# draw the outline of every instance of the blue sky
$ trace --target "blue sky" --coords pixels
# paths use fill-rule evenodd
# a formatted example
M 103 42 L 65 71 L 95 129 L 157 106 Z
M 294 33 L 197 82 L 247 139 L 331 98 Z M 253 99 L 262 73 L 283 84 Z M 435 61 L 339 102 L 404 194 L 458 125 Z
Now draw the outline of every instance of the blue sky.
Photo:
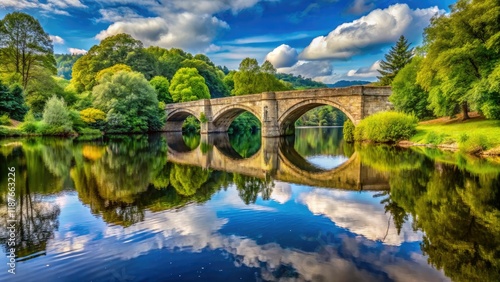
M 56 53 L 84 52 L 104 38 L 122 32 L 128 33 L 140 40 L 147 46 L 154 45 L 167 48 L 176 47 L 195 53 L 206 53 L 217 65 L 225 65 L 231 69 L 236 69 L 243 58 L 248 57 L 256 58 L 261 63 L 268 59 L 282 72 L 298 74 L 328 83 L 340 80 L 374 80 L 377 73 L 378 62 L 402 33 L 415 45 L 421 43 L 423 28 L 428 25 L 430 18 L 437 13 L 446 13 L 455 1 L 451 0 L 434 1 L 430 0 L 386 1 L 368 0 L 319 0 L 315 1 L 297 0 L 106 0 L 0 0 L 0 18 L 15 10 L 27 12 L 38 19 L 46 31 L 52 36 Z

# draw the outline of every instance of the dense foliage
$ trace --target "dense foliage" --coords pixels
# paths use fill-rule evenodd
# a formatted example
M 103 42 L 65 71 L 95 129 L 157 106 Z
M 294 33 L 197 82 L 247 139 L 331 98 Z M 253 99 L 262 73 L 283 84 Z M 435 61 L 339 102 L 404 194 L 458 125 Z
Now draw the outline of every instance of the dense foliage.
M 240 95 L 260 93 L 268 91 L 282 91 L 291 89 L 291 87 L 282 82 L 275 77 L 276 70 L 267 60 L 260 68 L 256 59 L 246 58 L 240 64 L 238 72 L 234 73 L 233 77 L 234 83 L 234 88 L 231 93 L 234 95 Z
M 404 139 L 409 139 L 416 131 L 417 122 L 418 122 L 417 118 L 403 113 L 393 112 L 379 112 L 368 117 L 362 120 L 355 128 L 354 137 L 356 141 L 367 141 L 383 143 L 394 142 Z
M 393 93 L 389 98 L 397 111 L 400 111 L 405 113 L 412 114 L 421 119 L 428 117 L 432 117 L 432 112 L 428 108 L 428 93 L 421 86 L 417 84 L 417 71 L 421 68 L 423 59 L 424 58 L 418 56 L 413 58 L 411 62 L 401 69 L 392 82 L 392 87 Z
M 205 79 L 199 74 L 196 68 L 180 68 L 176 73 L 172 79 L 171 84 L 169 88 L 169 92 L 171 93 L 172 99 L 175 102 L 185 102 L 197 100 L 202 99 L 210 99 L 210 93 L 208 88 L 205 83 Z
M 167 78 L 166 78 L 162 76 L 155 76 L 150 80 L 150 84 L 153 86 L 157 93 L 157 97 L 160 102 L 168 103 L 172 103 L 173 101 L 169 91 L 170 84 Z
M 491 117 L 495 117 L 499 107 L 498 100 L 498 94 L 491 82 L 496 80 L 494 71 L 500 64 L 500 7 L 497 0 L 460 0 L 451 7 L 451 14 L 435 17 L 424 33 L 424 47 L 426 54 L 417 76 L 417 81 L 429 94 L 430 106 L 436 116 L 454 115 L 458 109 L 462 110 L 464 120 L 468 118 L 467 112 L 471 106 L 486 113 Z
M 106 131 L 114 133 L 141 132 L 156 131 L 161 129 L 163 125 L 164 114 L 164 110 L 159 108 L 159 104 L 155 90 L 149 83 L 141 73 L 133 72 L 120 71 L 112 75 L 108 74 L 103 77 L 94 88 L 92 93 L 95 99 L 92 106 L 106 113 Z
M 0 115 L 5 115 L 15 120 L 22 121 L 24 117 L 28 110 L 28 108 L 25 103 L 23 97 L 23 91 L 21 87 L 17 84 L 13 85 L 10 89 L 0 81 Z

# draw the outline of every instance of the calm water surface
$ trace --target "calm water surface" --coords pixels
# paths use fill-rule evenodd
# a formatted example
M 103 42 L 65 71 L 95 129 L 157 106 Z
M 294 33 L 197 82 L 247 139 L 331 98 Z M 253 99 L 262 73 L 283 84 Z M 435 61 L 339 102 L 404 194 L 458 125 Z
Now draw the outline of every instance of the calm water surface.
M 298 129 L 295 138 L 273 139 L 241 135 L 233 136 L 221 135 L 199 136 L 163 135 L 108 137 L 95 140 L 34 138 L 0 140 L 0 281 L 500 281 L 500 163 L 423 148 L 403 149 L 387 146 L 353 146 L 342 142 L 341 128 Z M 8 273 L 7 191 L 7 167 L 16 167 L 15 245 L 17 258 L 15 275 Z

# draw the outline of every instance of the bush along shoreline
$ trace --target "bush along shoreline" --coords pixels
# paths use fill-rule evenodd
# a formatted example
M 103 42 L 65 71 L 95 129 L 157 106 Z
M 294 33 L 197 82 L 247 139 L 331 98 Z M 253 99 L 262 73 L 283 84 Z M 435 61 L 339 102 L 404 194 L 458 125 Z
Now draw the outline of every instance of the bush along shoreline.
M 415 133 L 418 122 L 417 118 L 413 116 L 397 112 L 390 111 L 386 112 L 380 112 L 372 115 L 362 120 L 355 128 L 351 121 L 346 122 L 344 125 L 344 139 L 348 142 L 356 141 L 359 142 L 387 143 L 392 144 L 402 140 L 408 139 Z
M 344 140 L 347 142 L 363 142 L 393 144 L 402 147 L 422 146 L 454 151 L 479 156 L 500 156 L 500 121 L 496 120 L 488 120 L 478 119 L 460 123 L 450 123 L 449 121 L 429 122 L 418 123 L 418 119 L 414 116 L 397 112 L 381 112 L 365 118 L 356 126 L 349 120 L 344 123 Z

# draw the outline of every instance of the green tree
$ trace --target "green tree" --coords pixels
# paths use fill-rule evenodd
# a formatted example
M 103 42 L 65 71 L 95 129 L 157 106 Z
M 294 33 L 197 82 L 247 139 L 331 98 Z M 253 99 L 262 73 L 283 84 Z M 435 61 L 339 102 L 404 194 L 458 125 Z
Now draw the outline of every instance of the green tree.
M 54 95 L 62 98 L 66 96 L 64 89 L 57 82 L 52 75 L 45 73 L 41 73 L 36 80 L 32 80 L 28 86 L 25 90 L 25 98 L 26 102 L 30 108 L 36 116 L 40 116 L 43 110 L 48 99 Z M 73 98 L 69 100 L 73 102 Z
M 260 93 L 268 91 L 281 91 L 290 89 L 284 83 L 278 80 L 275 76 L 276 71 L 272 65 L 266 61 L 261 68 L 259 66 L 256 59 L 246 58 L 240 64 L 239 69 L 240 70 L 233 75 L 234 84 L 234 88 L 232 92 L 233 95 L 240 95 Z
M 103 77 L 107 75 L 112 75 L 120 71 L 131 72 L 132 72 L 132 70 L 130 66 L 123 64 L 116 64 L 112 66 L 99 71 L 98 73 L 97 73 L 95 78 L 97 82 L 101 80 L 102 80 Z
M 231 96 L 227 87 L 223 82 L 224 75 L 223 72 L 216 68 L 210 60 L 205 56 L 201 58 L 199 54 L 194 57 L 196 58 L 184 60 L 181 64 L 182 67 L 188 67 L 197 69 L 199 74 L 204 78 L 209 90 L 211 98 L 218 98 L 222 97 Z M 204 60 L 196 59 L 197 57 Z
M 28 108 L 24 101 L 22 88 L 17 84 L 13 86 L 10 89 L 3 85 L 0 80 L 0 115 L 7 114 L 11 118 L 15 120 L 22 121 L 24 117 L 28 110 Z
M 106 113 L 106 119 L 107 123 L 106 130 L 110 132 L 126 133 L 133 132 L 143 132 L 160 130 L 163 126 L 165 116 L 164 110 L 159 108 L 159 104 L 155 90 L 144 77 L 141 73 L 135 72 L 130 72 L 120 71 L 112 75 L 105 75 L 94 88 L 92 93 L 95 98 L 92 106 Z
M 477 106 L 478 111 L 484 114 L 485 117 L 491 119 L 500 119 L 500 63 L 498 63 L 495 68 L 492 72 L 488 77 L 484 78 L 474 87 L 472 96 L 474 102 Z
M 172 103 L 173 101 L 169 91 L 169 87 L 170 85 L 168 79 L 162 76 L 155 76 L 150 80 L 150 84 L 154 87 L 157 93 L 158 100 L 161 102 L 167 103 Z
M 52 74 L 56 74 L 56 63 L 53 54 L 53 49 L 51 40 L 49 36 L 43 29 L 38 21 L 30 15 L 19 12 L 13 12 L 5 16 L 0 22 L 0 61 L 2 62 L 0 71 L 4 72 L 20 74 L 21 78 L 21 84 L 25 90 L 30 82 L 40 72 L 44 72 Z
M 171 94 L 172 98 L 174 102 L 185 102 L 197 100 L 202 99 L 210 99 L 210 93 L 204 79 L 198 72 L 195 68 L 180 68 L 175 74 L 171 81 L 171 84 L 169 90 Z
M 58 132 L 70 132 L 72 129 L 72 122 L 70 117 L 70 113 L 66 106 L 65 100 L 61 98 L 61 99 L 54 95 L 47 102 L 44 109 L 43 114 L 43 122 L 50 128 L 58 129 Z
M 73 66 L 71 83 L 74 86 L 78 93 L 80 93 L 86 90 L 92 90 L 97 81 L 96 76 L 99 71 L 113 66 L 117 64 L 124 64 L 129 65 L 134 71 L 140 71 L 140 68 L 136 65 L 128 58 L 135 52 L 139 52 L 143 47 L 142 42 L 133 38 L 127 34 L 116 34 L 118 35 L 111 36 L 101 41 L 99 45 L 93 46 L 86 54 L 76 61 Z
M 417 78 L 417 73 L 422 65 L 423 57 L 415 56 L 411 62 L 401 69 L 392 82 L 392 88 L 393 92 L 389 99 L 393 104 L 396 110 L 406 113 L 415 115 L 420 119 L 432 116 L 432 112 L 428 108 L 429 105 L 428 100 L 428 93 L 416 82 Z
M 159 64 L 160 75 L 167 77 L 171 81 L 176 72 L 182 67 L 181 64 L 184 60 L 194 58 L 191 54 L 184 51 L 180 49 L 174 48 L 169 49 L 171 50 L 162 49 L 164 50 L 158 49 L 150 49 L 155 47 L 151 47 L 147 49 L 150 52 L 154 52 L 156 55 L 161 54 L 161 56 L 157 57 Z
M 381 85 L 390 85 L 395 77 L 402 68 L 411 61 L 413 54 L 413 48 L 409 48 L 410 44 L 405 37 L 401 35 L 395 46 L 392 47 L 388 54 L 385 55 L 385 60 L 380 61 L 380 70 L 377 71 L 382 75 L 378 77 Z
M 427 52 L 416 80 L 429 94 L 430 106 L 437 116 L 453 115 L 461 109 L 464 119 L 468 119 L 468 113 L 471 102 L 475 101 L 482 101 L 482 97 L 488 99 L 489 88 L 476 87 L 483 80 L 488 78 L 495 66 L 499 64 L 500 56 L 500 8 L 497 0 L 460 0 L 451 7 L 451 14 L 435 17 L 424 33 L 424 48 Z

